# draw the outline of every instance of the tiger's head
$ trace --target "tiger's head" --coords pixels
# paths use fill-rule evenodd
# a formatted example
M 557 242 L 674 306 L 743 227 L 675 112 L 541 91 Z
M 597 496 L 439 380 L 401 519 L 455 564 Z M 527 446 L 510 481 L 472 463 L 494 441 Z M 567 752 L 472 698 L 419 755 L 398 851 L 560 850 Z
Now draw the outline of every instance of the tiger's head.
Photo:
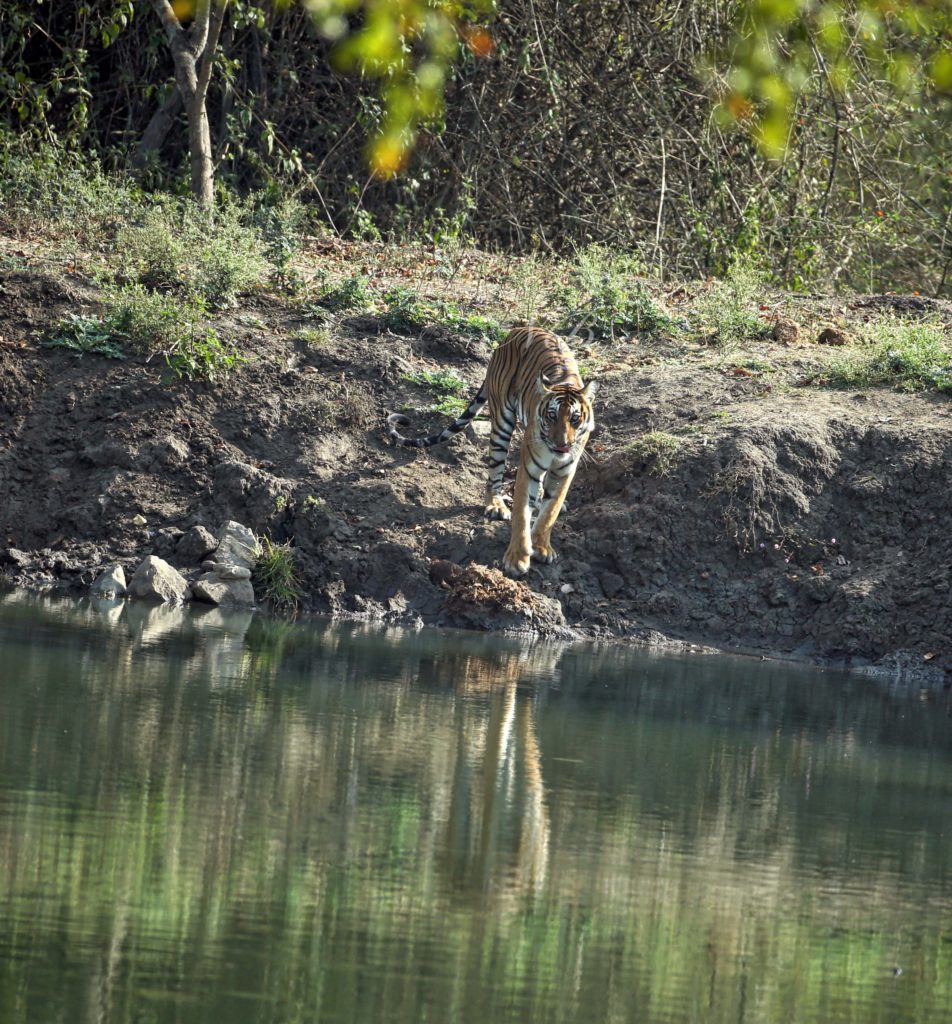
M 565 455 L 576 452 L 594 426 L 594 418 L 592 400 L 596 390 L 595 382 L 590 381 L 581 389 L 563 386 L 554 388 L 548 387 L 543 380 L 539 382 L 538 429 L 540 439 L 555 455 Z

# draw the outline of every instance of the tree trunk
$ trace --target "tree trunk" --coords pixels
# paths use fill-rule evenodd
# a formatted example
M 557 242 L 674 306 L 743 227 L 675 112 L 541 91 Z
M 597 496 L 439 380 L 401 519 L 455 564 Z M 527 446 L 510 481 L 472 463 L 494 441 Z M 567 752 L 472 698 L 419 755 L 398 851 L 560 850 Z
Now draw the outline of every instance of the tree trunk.
M 153 115 L 141 138 L 132 162 L 133 168 L 142 169 L 148 164 L 153 154 L 158 154 L 168 134 L 175 119 L 183 108 L 183 102 L 181 92 L 176 88 L 170 94 L 166 100 Z
M 174 64 L 176 81 L 184 103 L 188 125 L 188 136 L 192 194 L 202 209 L 211 210 L 214 200 L 214 169 L 212 145 L 206 103 L 209 84 L 228 0 L 198 0 L 192 24 L 187 32 L 167 0 L 150 0 L 165 28 Z

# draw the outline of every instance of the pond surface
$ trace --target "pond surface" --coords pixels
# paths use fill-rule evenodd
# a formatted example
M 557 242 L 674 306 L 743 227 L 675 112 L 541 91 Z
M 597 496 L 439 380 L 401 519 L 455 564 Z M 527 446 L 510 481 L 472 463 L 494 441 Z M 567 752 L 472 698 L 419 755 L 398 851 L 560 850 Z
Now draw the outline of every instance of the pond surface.
M 92 606 L 0 593 L 0 1023 L 9 1024 L 380 1022 L 612 1022 L 943 1022 L 952 1021 L 952 727 L 948 694 L 897 692 L 867 678 L 723 657 L 665 657 L 619 648 L 565 648 L 460 634 L 398 632 L 171 611 L 130 604 Z

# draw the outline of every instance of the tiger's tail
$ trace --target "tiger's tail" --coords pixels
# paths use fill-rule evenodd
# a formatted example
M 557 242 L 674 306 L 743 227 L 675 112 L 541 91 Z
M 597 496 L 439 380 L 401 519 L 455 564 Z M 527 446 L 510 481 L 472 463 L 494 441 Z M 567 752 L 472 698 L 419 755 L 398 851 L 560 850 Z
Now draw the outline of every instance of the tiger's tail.
M 419 448 L 435 446 L 448 440 L 467 426 L 485 405 L 488 399 L 485 381 L 464 412 L 454 421 L 437 434 L 423 437 L 412 438 L 406 437 L 399 432 L 398 426 L 404 426 L 410 422 L 408 417 L 399 413 L 391 413 L 387 419 L 389 435 L 395 444 Z

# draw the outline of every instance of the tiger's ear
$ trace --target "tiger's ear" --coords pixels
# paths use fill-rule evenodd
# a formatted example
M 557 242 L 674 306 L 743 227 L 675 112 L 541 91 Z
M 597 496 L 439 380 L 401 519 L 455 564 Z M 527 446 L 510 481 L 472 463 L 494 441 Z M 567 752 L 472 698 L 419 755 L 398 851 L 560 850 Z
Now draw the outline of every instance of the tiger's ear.
M 589 380 L 585 385 L 582 391 L 582 395 L 588 400 L 591 401 L 597 391 L 597 382 L 594 380 Z
M 548 380 L 544 372 L 536 379 L 535 385 L 537 394 L 543 396 L 551 391 Z

